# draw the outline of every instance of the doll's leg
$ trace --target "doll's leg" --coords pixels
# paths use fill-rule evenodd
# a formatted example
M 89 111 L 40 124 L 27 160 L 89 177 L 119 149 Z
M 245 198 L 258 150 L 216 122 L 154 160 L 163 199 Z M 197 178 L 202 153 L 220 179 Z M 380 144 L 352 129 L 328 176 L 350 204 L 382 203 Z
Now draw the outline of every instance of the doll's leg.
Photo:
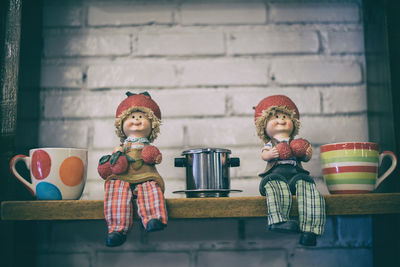
M 265 186 L 266 192 L 266 199 L 268 210 L 268 224 L 270 225 L 288 221 L 289 217 L 290 207 L 291 209 L 292 198 L 288 184 L 286 182 L 279 180 L 272 180 L 267 182 Z
M 317 189 L 315 184 L 308 181 L 302 180 L 298 180 L 296 183 L 296 192 L 298 207 L 300 229 L 303 233 L 299 243 L 310 246 L 316 246 L 316 240 L 315 236 L 323 234 L 326 219 L 325 210 L 325 202 L 324 198 Z
M 123 233 L 124 234 L 131 230 L 133 222 L 132 218 L 133 208 L 132 198 L 133 198 L 132 192 L 130 188 L 130 183 L 119 180 L 110 180 L 106 182 L 105 189 L 106 194 L 105 197 L 105 204 L 104 208 L 105 216 L 108 227 L 108 232 L 110 233 L 114 231 Z
M 149 181 L 136 185 L 134 192 L 137 197 L 136 201 L 138 209 L 138 213 L 142 221 L 143 226 L 147 231 L 151 231 L 162 230 L 166 226 L 167 222 L 167 214 L 164 195 L 159 185 L 154 181 Z
M 125 242 L 126 238 L 126 234 L 131 230 L 133 224 L 132 215 L 133 211 L 132 194 L 129 183 L 119 180 L 108 180 L 105 185 L 105 195 L 104 208 L 105 218 L 107 223 L 108 229 L 108 233 L 106 245 L 109 246 L 116 246 L 120 245 Z

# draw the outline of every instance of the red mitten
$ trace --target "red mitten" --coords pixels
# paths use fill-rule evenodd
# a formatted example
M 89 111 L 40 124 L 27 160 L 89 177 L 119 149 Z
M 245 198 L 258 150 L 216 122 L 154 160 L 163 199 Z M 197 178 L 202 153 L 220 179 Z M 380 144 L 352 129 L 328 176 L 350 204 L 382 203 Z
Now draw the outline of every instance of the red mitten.
M 110 155 L 106 155 L 102 157 L 101 157 L 99 161 L 98 168 L 97 168 L 99 175 L 104 179 L 108 179 L 106 178 L 112 174 L 111 169 L 110 160 L 111 156 Z
M 279 154 L 279 158 L 284 160 L 285 159 L 290 159 L 288 158 L 292 157 L 292 152 L 290 147 L 289 144 L 285 143 L 280 143 L 276 146 L 276 150 L 277 148 Z
M 290 144 L 290 148 L 292 149 L 293 155 L 297 158 L 303 158 L 306 156 L 306 152 L 308 148 L 310 145 L 308 141 L 300 138 L 301 139 L 296 139 L 291 141 Z
M 111 170 L 113 174 L 121 174 L 127 171 L 128 167 L 128 161 L 125 155 L 120 155 L 117 160 L 114 164 L 111 164 Z
M 148 164 L 151 164 L 160 163 L 162 159 L 162 155 L 158 148 L 154 146 L 150 145 L 143 147 L 142 153 L 141 155 L 144 162 Z

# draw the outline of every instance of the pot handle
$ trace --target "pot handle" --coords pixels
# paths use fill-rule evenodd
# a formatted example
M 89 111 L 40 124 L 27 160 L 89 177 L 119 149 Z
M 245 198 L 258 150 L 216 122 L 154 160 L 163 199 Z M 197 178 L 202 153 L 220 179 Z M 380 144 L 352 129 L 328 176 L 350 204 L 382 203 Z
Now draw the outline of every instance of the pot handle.
M 175 158 L 174 161 L 174 166 L 177 167 L 186 167 L 186 158 Z
M 230 167 L 239 167 L 240 165 L 240 159 L 238 158 L 231 158 L 230 157 L 229 162 Z

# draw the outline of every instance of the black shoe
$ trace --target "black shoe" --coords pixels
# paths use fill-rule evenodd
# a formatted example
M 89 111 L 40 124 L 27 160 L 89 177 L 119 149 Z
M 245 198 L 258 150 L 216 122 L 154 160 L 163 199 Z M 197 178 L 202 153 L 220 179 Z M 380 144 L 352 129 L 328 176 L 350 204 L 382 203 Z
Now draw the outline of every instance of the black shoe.
M 282 222 L 278 223 L 269 225 L 269 229 L 270 231 L 286 233 L 298 233 L 299 231 L 299 227 L 297 221 L 292 220 L 288 220 L 290 221 Z
M 147 223 L 146 230 L 147 232 L 151 232 L 163 230 L 165 227 L 165 226 L 160 220 L 156 219 L 152 219 Z
M 316 246 L 316 234 L 315 234 L 311 232 L 303 232 L 301 235 L 299 243 L 302 245 L 307 246 Z
M 113 231 L 115 232 L 112 232 L 107 235 L 106 246 L 110 247 L 114 247 L 122 245 L 126 240 L 126 235 L 119 232 Z

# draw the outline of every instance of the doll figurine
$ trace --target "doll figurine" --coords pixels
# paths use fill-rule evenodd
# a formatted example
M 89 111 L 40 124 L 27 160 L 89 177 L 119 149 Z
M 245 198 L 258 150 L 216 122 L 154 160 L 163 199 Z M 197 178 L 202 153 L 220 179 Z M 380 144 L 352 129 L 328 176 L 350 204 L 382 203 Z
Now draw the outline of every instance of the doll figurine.
M 300 125 L 298 109 L 291 99 L 283 95 L 274 95 L 264 98 L 255 108 L 255 123 L 257 134 L 265 144 L 262 150 L 261 156 L 263 160 L 267 162 L 266 169 L 258 175 L 262 178 L 260 185 L 260 191 L 261 195 L 266 196 L 266 201 L 268 209 L 268 226 L 270 231 L 283 232 L 301 232 L 300 241 L 299 243 L 306 246 L 316 246 L 316 236 L 323 233 L 325 222 L 325 201 L 322 195 L 318 191 L 313 179 L 309 176 L 309 172 L 303 169 L 301 162 L 306 162 L 310 160 L 312 156 L 312 148 L 308 141 L 304 139 L 293 139 L 298 133 Z M 289 218 L 289 215 L 292 203 L 292 195 L 296 195 L 297 199 L 299 217 L 298 222 Z
M 112 155 L 103 156 L 100 160 L 98 167 L 99 174 L 105 181 L 105 192 L 104 211 L 108 229 L 106 245 L 112 247 L 119 246 L 125 242 L 127 233 L 131 230 L 133 222 L 133 199 L 136 199 L 137 211 L 143 225 L 147 232 L 162 230 L 167 225 L 167 214 L 164 195 L 164 181 L 157 171 L 155 165 L 161 162 L 162 156 L 158 148 L 150 144 L 157 136 L 160 130 L 161 114 L 159 107 L 147 92 L 136 94 L 126 92 L 127 98 L 120 103 L 117 109 L 115 122 L 116 132 L 121 141 L 121 145 L 114 148 Z

